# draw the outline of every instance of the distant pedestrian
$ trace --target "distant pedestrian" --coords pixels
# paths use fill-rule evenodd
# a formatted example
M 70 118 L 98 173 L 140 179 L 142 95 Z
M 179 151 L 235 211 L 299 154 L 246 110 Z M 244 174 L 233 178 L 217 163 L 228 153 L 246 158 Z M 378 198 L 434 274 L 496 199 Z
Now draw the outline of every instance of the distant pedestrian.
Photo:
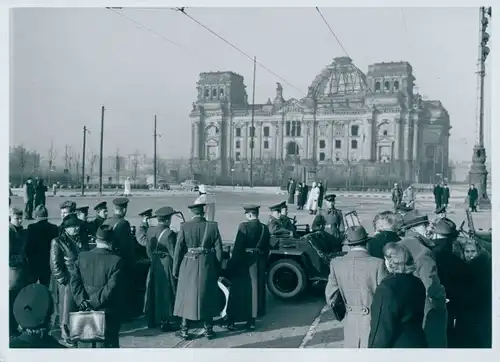
M 471 212 L 477 212 L 478 196 L 478 191 L 474 184 L 471 184 L 469 189 L 468 192 L 469 210 L 470 208 Z
M 127 177 L 127 178 L 124 183 L 124 196 L 126 197 L 131 195 L 131 186 L 130 177 Z
M 442 201 L 443 189 L 440 184 L 435 184 L 433 189 L 433 193 L 435 202 L 435 209 L 439 209 L 442 205 Z
M 23 195 L 25 206 L 25 215 L 24 215 L 27 220 L 33 220 L 32 216 L 34 204 L 35 189 L 34 188 L 31 177 L 29 177 L 26 182 L 23 188 Z
M 395 181 L 391 194 L 392 200 L 395 210 L 397 206 L 401 204 L 403 196 L 403 191 L 399 184 L 396 182 Z
M 287 203 L 290 204 L 294 204 L 295 202 L 296 184 L 296 182 L 292 179 L 290 179 L 290 181 L 288 184 L 288 190 L 287 188 L 288 194 L 288 199 Z
M 450 197 L 450 190 L 447 184 L 445 183 L 444 185 L 443 183 L 442 201 L 442 206 L 447 207 L 448 207 L 448 205 Z
M 321 181 L 318 183 L 318 187 L 319 191 L 317 205 L 318 205 L 318 209 L 322 209 L 323 202 L 325 194 L 326 191 L 324 186 L 322 182 Z
M 307 203 L 305 209 L 309 210 L 309 214 L 314 215 L 317 213 L 318 206 L 319 190 L 319 189 L 316 182 L 313 182 L 311 190 L 308 196 Z
M 201 186 L 200 184 L 198 190 L 199 194 L 198 198 L 195 200 L 194 204 L 205 204 L 205 210 L 204 212 L 206 217 L 208 221 L 215 221 L 215 200 L 207 195 L 206 186 L 202 184 Z
M 36 208 L 39 205 L 45 205 L 46 203 L 46 193 L 48 189 L 46 185 L 43 183 L 43 179 L 38 179 L 37 183 L 35 187 L 34 207 Z

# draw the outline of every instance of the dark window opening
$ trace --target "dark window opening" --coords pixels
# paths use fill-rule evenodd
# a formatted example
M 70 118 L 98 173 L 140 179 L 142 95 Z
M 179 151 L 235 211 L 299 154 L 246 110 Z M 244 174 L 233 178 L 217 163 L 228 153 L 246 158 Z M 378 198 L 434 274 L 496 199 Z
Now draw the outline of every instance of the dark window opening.
M 326 143 L 325 140 L 320 140 L 319 143 L 319 147 L 320 149 L 324 149 L 326 147 Z
M 220 96 L 224 96 L 224 89 L 222 88 L 220 88 L 219 93 Z
M 341 140 L 335 140 L 335 147 L 336 149 L 340 149 L 341 147 Z
M 351 126 L 351 135 L 354 136 L 358 136 L 359 130 L 359 126 L 355 125 Z
M 209 94 L 209 89 L 205 89 L 204 94 L 205 98 L 209 97 L 210 93 Z
M 290 130 L 291 124 L 288 120 L 288 122 L 286 122 L 286 136 L 290 136 Z
M 270 141 L 266 140 L 264 142 L 264 149 L 269 149 L 269 142 Z
M 298 121 L 287 121 L 286 124 L 286 136 L 299 137 L 301 137 L 301 123 Z
M 340 158 L 338 156 L 335 158 L 336 162 L 340 162 Z
M 236 161 L 240 161 L 240 152 L 236 152 L 235 155 Z
M 353 149 L 357 149 L 358 145 L 358 141 L 356 140 L 351 140 L 351 148 Z
M 297 137 L 301 137 L 301 122 L 297 121 L 296 130 L 296 135 Z
M 270 128 L 266 126 L 265 128 L 264 126 L 264 137 L 269 137 L 270 135 Z
M 217 89 L 213 89 L 212 92 L 212 96 L 215 97 L 217 96 Z
M 384 84 L 385 90 L 390 90 L 390 84 L 387 80 Z
M 236 132 L 236 137 L 241 137 L 241 129 L 239 126 L 237 129 L 236 127 L 236 131 L 235 134 Z
M 319 156 L 319 160 L 322 161 L 324 161 L 326 157 L 325 153 L 323 152 L 321 152 Z
M 388 135 L 388 131 L 386 130 L 384 130 L 383 133 L 384 136 L 387 136 Z
M 397 81 L 395 81 L 393 86 L 394 88 L 394 90 L 399 90 L 399 82 Z
M 294 142 L 290 142 L 287 146 L 287 154 L 290 155 L 299 155 L 299 146 Z
M 240 142 L 241 141 L 237 140 L 235 146 L 238 150 L 240 147 Z
M 375 91 L 380 91 L 381 86 L 380 82 L 377 81 L 375 84 Z

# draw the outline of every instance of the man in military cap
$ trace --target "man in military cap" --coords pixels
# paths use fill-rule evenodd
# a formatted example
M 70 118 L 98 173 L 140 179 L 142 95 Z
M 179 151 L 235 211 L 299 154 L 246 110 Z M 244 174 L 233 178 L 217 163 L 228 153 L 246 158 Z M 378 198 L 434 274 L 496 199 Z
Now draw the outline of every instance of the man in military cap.
M 76 209 L 76 214 L 78 218 L 82 221 L 81 230 L 84 234 L 86 234 L 89 240 L 90 241 L 95 233 L 95 231 L 91 228 L 93 228 L 93 224 L 91 224 L 88 220 L 88 218 L 89 206 L 78 206 Z
M 454 323 L 459 319 L 467 312 L 464 307 L 465 295 L 470 292 L 463 288 L 464 280 L 467 280 L 467 275 L 468 271 L 466 262 L 453 253 L 453 246 L 459 234 L 456 228 L 456 224 L 452 221 L 446 218 L 442 218 L 436 222 L 433 228 L 433 241 L 436 245 L 432 250 L 436 263 L 439 279 L 445 289 L 446 297 L 449 301 L 446 305 L 448 313 L 447 334 L 448 345 L 451 349 L 460 347 L 457 342 L 458 339 L 454 332 L 454 325 L 461 322 Z
M 94 207 L 94 211 L 96 211 L 96 217 L 90 223 L 92 224 L 91 229 L 93 233 L 92 236 L 95 237 L 95 235 L 98 229 L 104 222 L 107 219 L 108 215 L 107 201 L 103 201 L 99 203 Z
M 137 240 L 140 245 L 145 246 L 146 246 L 147 240 L 147 233 L 149 226 L 148 220 L 152 217 L 152 213 L 153 211 L 152 209 L 148 209 L 138 214 L 142 218 L 138 233 L 138 238 Z
M 124 260 L 127 265 L 133 264 L 134 258 L 134 246 L 130 224 L 125 218 L 129 201 L 127 198 L 117 198 L 113 200 L 114 210 L 114 215 L 110 216 L 103 224 L 109 225 L 113 232 L 113 247 Z
M 270 218 L 268 222 L 268 227 L 271 234 L 278 237 L 282 237 L 293 236 L 293 231 L 285 227 L 282 222 L 281 215 L 281 211 L 283 207 L 283 203 L 278 203 L 280 204 L 273 205 L 269 207 L 271 213 Z
M 159 324 L 164 332 L 173 330 L 173 314 L 177 282 L 173 275 L 173 263 L 175 247 L 177 235 L 174 231 L 170 229 L 171 217 L 177 213 L 173 208 L 166 206 L 155 211 L 155 216 L 158 221 L 158 225 L 150 227 L 147 231 L 146 236 L 146 250 L 151 263 L 146 283 L 146 289 L 144 311 L 147 317 L 148 327 L 153 328 Z M 153 210 L 146 210 L 141 216 L 151 215 Z
M 335 208 L 336 194 L 329 194 L 325 196 L 325 200 L 327 211 L 326 215 L 324 215 L 326 223 L 325 227 L 325 231 L 331 234 L 340 244 L 343 240 L 345 231 L 344 218 L 341 210 Z
M 344 328 L 344 348 L 367 348 L 370 330 L 371 306 L 375 290 L 382 281 L 388 274 L 384 266 L 383 260 L 370 256 L 367 250 L 367 244 L 371 240 L 363 226 L 352 226 L 347 229 L 346 236 L 346 243 L 350 250 L 345 256 L 332 259 L 330 263 L 330 273 L 325 291 L 327 305 L 332 305 L 337 298 L 343 298 L 346 306 L 346 312 Z
M 284 228 L 294 233 L 296 232 L 296 228 L 292 220 L 288 215 L 288 207 L 286 201 L 283 201 L 281 204 L 280 216 L 279 218 L 283 227 Z
M 218 279 L 221 271 L 222 255 L 222 242 L 217 222 L 207 221 L 204 215 L 205 204 L 196 204 L 188 206 L 194 216 L 192 220 L 182 223 L 178 235 L 174 256 L 173 274 L 178 280 L 178 284 L 174 311 L 174 315 L 182 317 L 181 337 L 185 339 L 189 338 L 188 329 L 188 320 L 199 321 L 205 321 L 205 336 L 210 339 L 216 337 L 213 328 L 213 318 L 219 314 L 223 308 L 218 293 L 214 292 L 218 289 Z
M 447 335 L 446 330 L 447 326 L 446 293 L 437 273 L 437 269 L 436 262 L 431 250 L 436 244 L 427 238 L 429 222 L 427 215 L 421 213 L 416 210 L 412 210 L 403 216 L 403 227 L 405 230 L 405 235 L 398 243 L 406 246 L 410 251 L 414 259 L 416 267 L 415 275 L 421 279 L 427 291 L 427 296 L 424 314 L 424 324 L 423 326 L 429 348 L 447 348 Z
M 17 296 L 13 308 L 15 320 L 15 325 L 19 325 L 22 332 L 20 335 L 10 341 L 10 348 L 65 348 L 56 339 L 49 335 L 50 321 L 54 306 L 50 291 L 44 286 L 40 284 L 30 284 L 21 290 Z
M 239 225 L 233 249 L 232 254 L 227 266 L 226 274 L 231 282 L 231 290 L 229 296 L 227 311 L 227 329 L 234 330 L 234 323 L 239 322 L 247 322 L 246 329 L 255 329 L 255 318 L 264 316 L 266 311 L 266 267 L 270 246 L 270 233 L 267 226 L 258 220 L 260 205 L 244 205 L 243 207 L 247 221 L 243 222 Z
M 92 250 L 82 252 L 78 255 L 72 253 L 70 245 L 63 243 L 69 260 L 68 265 L 71 275 L 71 290 L 74 302 L 79 310 L 89 310 L 104 311 L 106 324 L 104 343 L 96 343 L 96 348 L 119 348 L 119 331 L 124 318 L 127 296 L 125 291 L 127 287 L 127 276 L 124 272 L 124 260 L 114 252 L 112 247 L 113 239 L 113 232 L 110 226 L 103 223 L 96 232 L 96 247 Z
M 23 212 L 14 207 L 10 209 L 9 238 L 9 295 L 10 303 L 9 307 L 10 311 L 10 335 L 12 336 L 17 334 L 17 329 L 12 308 L 16 297 L 20 290 L 28 284 L 30 276 L 28 261 L 25 250 L 26 242 L 26 237 L 25 230 L 22 225 L 23 219 Z

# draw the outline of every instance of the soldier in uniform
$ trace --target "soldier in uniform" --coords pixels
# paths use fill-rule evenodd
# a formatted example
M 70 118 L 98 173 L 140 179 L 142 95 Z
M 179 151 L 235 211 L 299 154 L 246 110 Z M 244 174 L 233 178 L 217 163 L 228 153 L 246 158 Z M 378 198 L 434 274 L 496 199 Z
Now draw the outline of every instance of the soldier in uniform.
M 113 239 L 112 245 L 113 249 L 119 256 L 123 258 L 126 278 L 130 278 L 133 273 L 135 262 L 135 242 L 131 232 L 131 227 L 129 222 L 125 218 L 129 201 L 127 198 L 120 197 L 113 200 L 114 210 L 114 215 L 110 216 L 102 225 L 108 225 L 112 231 Z M 131 298 L 133 288 L 129 285 L 127 285 L 126 295 Z M 127 318 L 131 317 L 132 312 L 132 308 L 129 308 L 129 310 L 125 312 Z
M 281 204 L 280 216 L 280 220 L 284 228 L 293 232 L 294 233 L 296 232 L 296 228 L 292 221 L 292 220 L 288 215 L 288 208 L 287 204 L 284 200 Z
M 228 277 L 231 282 L 231 290 L 229 296 L 227 311 L 227 327 L 230 331 L 235 329 L 234 322 L 247 322 L 246 329 L 255 329 L 255 318 L 264 316 L 266 307 L 266 267 L 270 246 L 270 233 L 268 227 L 260 222 L 258 218 L 260 206 L 256 205 L 247 205 L 243 207 L 247 221 L 240 223 L 234 245 L 233 251 L 226 270 Z
M 330 194 L 325 196 L 327 211 L 326 215 L 324 215 L 326 223 L 325 227 L 325 231 L 332 235 L 338 242 L 342 242 L 344 238 L 345 228 L 344 222 L 344 218 L 341 210 L 335 208 L 336 194 Z
M 185 339 L 189 338 L 188 328 L 189 330 L 188 320 L 195 321 L 203 321 L 205 327 L 204 336 L 210 339 L 216 337 L 213 328 L 213 318 L 221 313 L 225 301 L 219 299 L 219 294 L 215 292 L 218 288 L 218 279 L 221 271 L 222 255 L 222 242 L 217 222 L 207 221 L 204 215 L 205 204 L 195 204 L 188 207 L 194 215 L 192 220 L 182 223 L 178 235 L 174 255 L 173 274 L 178 280 L 178 284 L 174 309 L 174 315 L 182 318 L 181 337 Z
M 149 225 L 148 220 L 153 217 L 152 216 L 153 211 L 152 209 L 148 209 L 138 214 L 142 219 L 141 223 L 139 226 L 138 237 L 137 242 L 142 246 L 146 246 L 147 242 L 147 234 L 149 227 Z
M 151 263 L 146 282 L 146 290 L 144 307 L 144 311 L 147 317 L 148 327 L 153 329 L 156 325 L 160 325 L 163 331 L 171 331 L 173 326 L 172 319 L 175 300 L 175 294 L 177 285 L 176 280 L 173 276 L 173 261 L 177 234 L 170 229 L 171 217 L 177 212 L 172 208 L 168 206 L 159 209 L 154 212 L 158 220 L 158 225 L 150 227 L 147 231 L 146 238 L 146 250 Z M 152 216 L 152 211 L 146 210 L 143 214 L 147 215 Z
M 76 208 L 76 213 L 78 218 L 82 221 L 81 230 L 83 233 L 87 234 L 87 235 L 90 241 L 91 240 L 95 234 L 95 231 L 91 228 L 93 228 L 93 224 L 88 221 L 88 216 L 89 206 L 80 206 Z
M 107 203 L 106 201 L 102 201 L 95 206 L 94 209 L 95 210 L 97 215 L 96 215 L 95 219 L 91 221 L 92 226 L 91 229 L 93 231 L 93 235 L 91 236 L 95 237 L 96 232 L 100 226 L 104 223 L 108 216 L 108 212 Z
M 282 237 L 293 236 L 293 231 L 285 228 L 280 217 L 283 203 L 278 203 L 280 204 L 273 205 L 269 207 L 271 213 L 270 218 L 268 222 L 268 227 L 271 234 L 275 236 Z

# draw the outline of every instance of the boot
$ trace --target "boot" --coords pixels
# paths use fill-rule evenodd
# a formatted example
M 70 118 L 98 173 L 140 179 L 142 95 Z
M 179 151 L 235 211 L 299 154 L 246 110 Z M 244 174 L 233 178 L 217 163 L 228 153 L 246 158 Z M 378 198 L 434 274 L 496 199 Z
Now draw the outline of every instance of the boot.
M 255 328 L 255 319 L 253 318 L 247 322 L 246 327 L 247 330 L 255 330 L 256 326 Z
M 189 337 L 188 328 L 188 324 L 186 319 L 182 319 L 181 329 L 180 333 L 180 337 L 184 339 L 184 340 L 188 340 L 190 336 Z
M 214 338 L 215 338 L 215 333 L 213 330 L 213 326 L 212 322 L 205 322 L 204 329 L 205 329 L 204 334 L 205 337 L 210 340 Z
M 226 329 L 230 331 L 234 331 L 236 329 L 235 324 L 233 321 L 229 320 L 227 320 L 226 325 Z

